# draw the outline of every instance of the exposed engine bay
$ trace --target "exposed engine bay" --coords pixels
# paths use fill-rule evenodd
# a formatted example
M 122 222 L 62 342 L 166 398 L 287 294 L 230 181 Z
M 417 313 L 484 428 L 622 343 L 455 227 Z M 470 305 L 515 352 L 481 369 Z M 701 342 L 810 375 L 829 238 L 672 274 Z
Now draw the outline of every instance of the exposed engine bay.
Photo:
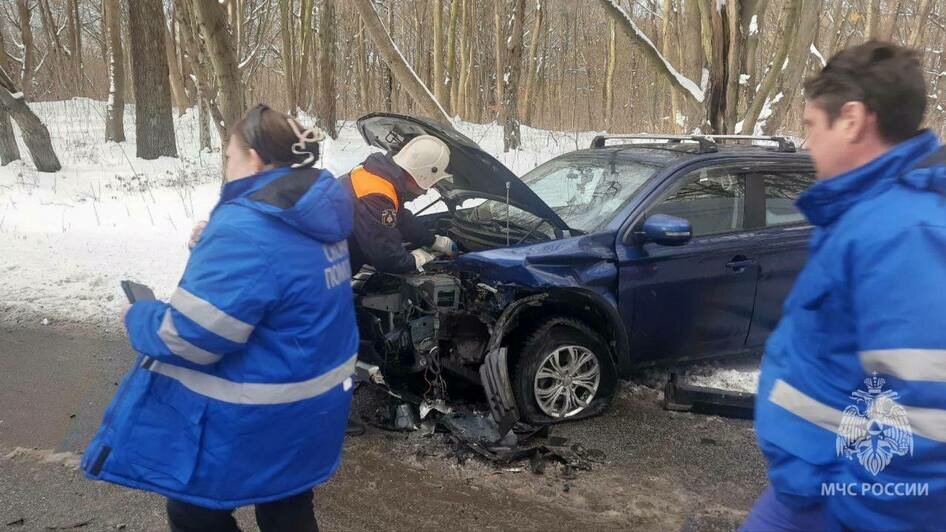
M 502 310 L 497 289 L 482 283 L 476 284 L 457 273 L 451 272 L 442 264 L 423 272 L 401 275 L 362 272 L 355 281 L 357 318 L 362 337 L 360 360 L 378 365 L 388 381 L 392 378 L 425 383 L 427 388 L 418 391 L 429 398 L 443 398 L 445 393 L 445 374 L 451 374 L 475 384 L 479 382 L 477 367 L 482 363 L 489 338 L 489 325 Z

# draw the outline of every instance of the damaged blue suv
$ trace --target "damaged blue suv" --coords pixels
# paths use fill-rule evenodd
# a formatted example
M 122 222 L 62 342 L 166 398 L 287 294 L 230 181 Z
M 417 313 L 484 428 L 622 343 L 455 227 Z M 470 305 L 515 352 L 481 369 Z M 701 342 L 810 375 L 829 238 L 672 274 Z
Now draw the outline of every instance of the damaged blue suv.
M 444 209 L 421 217 L 437 232 L 454 238 L 463 253 L 452 261 L 434 261 L 424 271 L 402 276 L 364 272 L 355 281 L 363 363 L 378 366 L 386 381 L 419 382 L 425 393 L 443 396 L 448 382 L 468 382 L 483 390 L 495 420 L 506 427 L 518 420 L 538 424 L 595 415 L 607 407 L 619 380 L 637 368 L 662 362 L 759 352 L 779 319 L 782 302 L 806 258 L 810 226 L 794 206 L 794 199 L 814 182 L 813 163 L 788 140 L 780 137 L 663 136 L 595 137 L 591 147 L 553 158 L 520 178 L 462 134 L 421 118 L 375 113 L 358 120 L 358 128 L 368 145 L 394 151 L 419 133 L 437 136 L 450 146 L 452 180 L 436 184 Z

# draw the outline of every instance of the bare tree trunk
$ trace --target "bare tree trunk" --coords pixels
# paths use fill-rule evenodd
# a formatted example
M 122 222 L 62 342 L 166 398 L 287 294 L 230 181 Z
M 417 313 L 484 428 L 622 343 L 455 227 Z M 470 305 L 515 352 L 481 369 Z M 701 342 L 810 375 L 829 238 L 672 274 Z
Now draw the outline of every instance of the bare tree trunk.
M 69 70 L 69 65 L 67 65 L 65 59 L 66 53 L 59 37 L 58 26 L 52 15 L 48 0 L 40 0 L 38 4 L 41 16 L 42 25 L 47 37 L 47 57 L 51 57 L 52 69 L 56 74 L 56 78 L 60 89 L 66 89 L 66 81 L 63 77 L 63 72 Z
M 783 8 L 782 23 L 779 33 L 782 37 L 777 51 L 764 77 L 760 83 L 759 88 L 751 99 L 749 108 L 743 121 L 742 134 L 751 134 L 754 130 L 756 124 L 774 86 L 781 73 L 793 41 L 798 30 L 798 22 L 802 5 L 802 0 L 788 0 Z
M 449 108 L 449 98 L 444 96 L 443 47 L 443 37 L 444 33 L 442 17 L 442 0 L 430 0 L 430 8 L 432 12 L 433 22 L 433 26 L 432 31 L 434 32 L 432 56 L 433 56 L 432 75 L 431 85 L 433 86 L 435 99 L 445 108 Z
M 296 63 L 297 73 L 294 78 L 296 83 L 295 92 L 300 105 L 309 101 L 309 107 L 313 109 L 319 83 L 315 78 L 320 74 L 316 62 L 320 59 L 317 54 L 313 57 L 316 36 L 314 11 L 315 7 L 313 0 L 301 0 L 301 17 L 299 43 L 302 48 L 302 56 Z M 311 68 L 312 83 L 306 83 Z M 308 90 L 311 86 L 311 96 Z
M 383 77 L 384 105 L 385 111 L 389 112 L 393 110 L 394 103 L 394 77 L 390 66 L 385 64 L 383 68 Z M 387 7 L 387 24 L 393 36 L 394 28 L 394 10 L 395 4 L 393 1 Z M 366 33 L 370 33 L 366 22 Z
M 474 18 L 476 5 L 475 1 L 471 0 L 465 4 L 468 11 L 469 20 L 466 27 L 464 39 L 465 45 L 465 80 L 461 89 L 463 95 L 462 99 L 464 103 L 463 115 L 470 120 L 474 119 L 474 107 L 478 110 L 478 114 L 475 119 L 481 122 L 484 105 L 475 106 L 475 101 L 470 97 L 471 89 L 474 77 L 473 73 L 474 65 L 473 57 L 474 43 Z M 486 90 L 477 91 L 478 96 L 485 97 Z M 479 87 L 487 87 L 487 83 L 481 82 Z M 482 69 L 485 75 L 486 68 Z
M 217 87 L 220 100 L 220 109 L 224 123 L 224 134 L 220 142 L 225 146 L 229 139 L 229 134 L 233 126 L 241 117 L 245 109 L 243 99 L 243 87 L 237 63 L 236 54 L 227 30 L 226 13 L 219 3 L 200 0 L 193 0 L 193 6 L 200 32 L 209 54 L 217 82 Z
M 20 155 L 12 124 L 10 115 L 4 106 L 0 105 L 0 165 L 5 166 L 13 161 L 20 159 Z M 4 38 L 5 29 L 1 20 L 0 22 L 0 68 L 7 69 L 9 66 L 6 55 L 2 52 L 6 49 Z
M 769 4 L 769 0 L 744 0 L 743 5 L 744 10 L 742 17 L 743 26 L 742 30 L 746 39 L 745 43 L 746 47 L 745 73 L 747 77 L 746 88 L 747 99 L 758 82 L 758 47 L 760 42 L 762 29 L 766 12 Z
M 929 22 L 934 2 L 931 0 L 920 0 L 920 3 L 917 9 L 917 15 L 913 22 L 913 26 L 908 43 L 911 48 L 918 48 L 920 45 L 920 40 L 924 30 Z
M 699 80 L 701 90 L 705 92 L 709 77 L 703 74 L 708 72 L 708 57 L 703 50 L 703 19 L 699 3 L 704 0 L 681 0 L 685 20 L 677 26 L 682 28 L 683 34 L 679 40 L 683 57 L 681 63 L 692 80 Z M 705 113 L 701 103 L 694 100 L 685 100 L 680 104 L 683 111 L 686 130 L 689 131 L 693 129 L 693 123 L 702 126 L 701 120 Z
M 205 62 L 206 54 L 203 50 L 197 37 L 199 32 L 190 0 L 175 0 L 175 5 L 180 27 L 179 33 L 181 38 L 182 48 L 187 51 L 187 55 L 191 60 L 198 106 L 198 129 L 199 141 L 202 149 L 211 149 L 209 124 L 212 120 L 221 139 L 221 144 L 225 143 L 227 138 L 225 124 L 222 113 L 213 98 L 215 93 L 208 80 L 212 77 L 212 68 L 208 67 Z
M 662 53 L 665 58 L 669 58 L 671 53 L 671 26 L 672 4 L 672 0 L 663 0 L 663 4 Z M 678 115 L 680 112 L 679 92 L 670 85 L 669 89 L 671 97 L 671 126 L 673 133 L 678 133 L 682 130 L 678 120 Z M 608 92 L 610 96 L 613 89 L 610 85 L 613 81 L 613 74 L 609 59 L 609 83 Z M 611 48 L 614 47 L 613 18 L 609 51 L 609 58 L 611 57 Z M 609 116 L 605 123 L 610 125 L 610 114 L 612 110 L 610 102 L 608 108 Z M 734 2 L 739 0 L 730 0 Z
M 20 79 L 22 89 L 26 95 L 32 96 L 33 92 L 33 77 L 35 65 L 33 34 L 31 25 L 32 15 L 28 0 L 17 0 L 17 5 L 21 35 L 21 42 L 23 46 L 23 61 Z
M 541 0 L 536 0 L 534 14 L 532 30 L 530 33 L 530 45 L 528 55 L 526 59 L 527 65 L 525 73 L 526 77 L 525 89 L 522 101 L 523 122 L 532 125 L 532 111 L 534 96 L 534 90 L 536 83 L 538 55 L 538 46 L 542 38 L 542 29 L 544 17 L 544 10 Z M 612 39 L 615 32 L 613 21 L 610 23 Z
M 337 92 L 335 78 L 335 64 L 336 42 L 335 28 L 336 24 L 335 11 L 335 0 L 322 0 L 322 7 L 319 22 L 319 37 L 320 43 L 319 50 L 320 78 L 319 97 L 322 103 L 318 106 L 320 117 L 320 122 L 327 134 L 333 138 L 337 138 L 337 125 L 336 106 Z
M 899 18 L 901 14 L 902 2 L 901 0 L 893 0 L 888 6 L 892 12 L 889 23 L 885 25 L 880 37 L 884 41 L 892 42 Z
M 295 29 L 294 27 L 292 10 L 293 4 L 293 0 L 279 0 L 280 16 L 280 33 L 282 40 L 281 53 L 283 61 L 283 66 L 285 74 L 285 85 L 287 93 L 288 111 L 291 115 L 295 115 L 299 106 L 299 99 L 295 89 L 295 79 L 297 74 L 295 61 L 296 57 L 294 42 Z
M 169 82 L 173 99 L 178 110 L 178 116 L 183 115 L 188 105 L 186 94 L 184 89 L 183 78 L 180 66 L 177 59 L 176 44 L 168 28 L 165 25 L 165 48 L 167 57 L 169 72 Z M 171 19 L 169 23 L 173 26 L 175 20 Z
M 468 0 L 462 0 L 462 8 L 460 37 L 460 62 L 458 80 L 456 84 L 456 94 L 454 108 L 454 114 L 466 116 L 466 105 L 465 90 L 469 75 L 469 68 L 467 53 L 469 42 Z
M 727 18 L 723 9 L 716 9 L 717 3 L 710 1 L 700 1 L 701 14 L 703 19 L 703 45 L 707 55 L 709 71 L 709 82 L 704 102 L 708 126 L 712 132 L 719 134 L 726 133 L 726 120 L 728 73 L 728 63 L 729 41 L 727 37 L 728 29 Z
M 200 148 L 203 150 L 211 150 L 211 142 L 210 131 L 208 123 L 210 118 L 209 114 L 208 104 L 205 99 L 198 96 L 198 135 Z
M 779 132 L 786 117 L 791 107 L 791 102 L 800 89 L 802 79 L 805 72 L 810 55 L 810 49 L 818 30 L 820 16 L 824 0 L 802 0 L 802 5 L 798 26 L 789 56 L 789 64 L 783 73 L 781 93 L 785 96 L 772 106 L 772 116 L 766 123 L 764 130 L 767 134 L 773 134 Z
M 42 172 L 55 172 L 61 170 L 61 165 L 52 146 L 48 130 L 42 122 L 28 106 L 22 94 L 17 92 L 13 83 L 7 72 L 0 67 L 0 107 L 4 108 L 17 123 L 20 128 L 26 146 L 37 169 Z
M 124 58 L 121 35 L 122 8 L 119 0 L 105 0 L 106 40 L 108 44 L 109 92 L 106 109 L 106 141 L 121 142 L 125 141 L 125 137 L 123 120 L 124 114 Z
M 616 22 L 623 32 L 638 48 L 646 62 L 653 68 L 657 75 L 667 80 L 672 86 L 683 94 L 686 100 L 704 101 L 704 96 L 696 84 L 680 75 L 658 51 L 653 44 L 633 22 L 627 15 L 625 11 L 611 0 L 599 0 L 600 3 Z
M 840 42 L 842 33 L 847 19 L 850 19 L 850 11 L 854 6 L 847 6 L 848 10 L 847 14 L 842 19 L 842 14 L 845 7 L 845 2 L 837 0 L 835 4 L 835 8 L 832 14 L 833 26 L 830 36 L 829 45 L 825 51 L 825 57 L 832 57 L 835 53 Z
M 361 107 L 361 111 L 367 111 L 369 108 L 369 93 L 370 87 L 367 60 L 366 34 L 363 21 L 359 17 L 358 21 L 357 48 L 357 63 L 359 83 L 359 98 Z
M 4 106 L 0 105 L 0 165 L 5 166 L 16 160 L 20 160 L 20 154 L 13 128 L 10 115 Z
M 727 78 L 726 93 L 726 102 L 723 131 L 727 133 L 735 132 L 739 102 L 740 87 L 739 83 L 742 73 L 742 68 L 746 59 L 745 36 L 742 32 L 743 25 L 742 20 L 744 15 L 740 0 L 731 0 L 726 3 L 725 10 L 728 20 Z
M 365 23 L 367 31 L 379 52 L 400 84 L 406 89 L 417 106 L 430 118 L 449 124 L 449 118 L 444 110 L 408 64 L 385 29 L 384 25 L 374 8 L 370 0 L 352 0 L 355 6 Z
M 616 31 L 615 22 L 612 18 L 609 22 L 609 34 L 607 64 L 605 86 L 605 107 L 604 111 L 605 115 L 605 127 L 609 132 L 613 126 L 614 102 L 614 78 L 616 67 L 616 61 L 617 57 L 616 50 Z
M 450 5 L 447 38 L 447 56 L 446 77 L 443 81 L 443 94 L 444 100 L 440 100 L 447 109 L 449 115 L 456 115 L 456 88 L 458 84 L 454 81 L 457 79 L 456 68 L 456 34 L 458 26 L 458 8 L 461 4 L 461 0 L 450 0 Z
M 82 87 L 84 86 L 82 74 L 81 33 L 79 22 L 78 4 L 77 0 L 67 0 L 65 8 L 67 12 L 67 31 L 70 60 L 70 75 L 73 81 L 76 95 L 81 95 Z
M 515 0 L 510 22 L 511 31 L 507 39 L 507 44 L 504 48 L 506 53 L 502 93 L 504 98 L 501 104 L 504 132 L 504 152 L 519 149 L 521 145 L 521 139 L 520 122 L 518 108 L 518 92 L 521 75 L 523 40 L 523 29 L 525 13 L 525 0 Z
M 865 40 L 880 38 L 880 16 L 881 0 L 870 0 L 870 6 L 868 12 L 865 30 Z
M 177 157 L 171 106 L 171 96 L 164 34 L 165 30 L 163 9 L 161 0 L 127 0 L 130 33 L 136 37 L 131 42 L 132 75 L 136 105 L 136 152 L 138 157 L 145 159 L 155 159 L 161 156 Z
M 493 4 L 494 10 L 494 54 L 495 82 L 494 86 L 495 92 L 495 112 L 497 123 L 504 124 L 503 92 L 504 58 L 506 51 L 506 47 L 504 43 L 506 33 L 503 21 L 505 9 L 504 0 L 494 0 Z

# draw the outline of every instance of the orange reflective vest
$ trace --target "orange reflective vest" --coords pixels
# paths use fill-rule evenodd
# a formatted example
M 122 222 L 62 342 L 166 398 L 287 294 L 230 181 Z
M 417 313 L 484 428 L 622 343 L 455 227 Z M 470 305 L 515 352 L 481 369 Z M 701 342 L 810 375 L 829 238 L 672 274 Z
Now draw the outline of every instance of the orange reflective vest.
M 391 200 L 395 206 L 396 211 L 399 207 L 399 201 L 395 186 L 389 181 L 367 170 L 363 166 L 359 166 L 350 171 L 350 179 L 356 198 L 361 198 L 371 194 L 379 194 L 384 196 Z

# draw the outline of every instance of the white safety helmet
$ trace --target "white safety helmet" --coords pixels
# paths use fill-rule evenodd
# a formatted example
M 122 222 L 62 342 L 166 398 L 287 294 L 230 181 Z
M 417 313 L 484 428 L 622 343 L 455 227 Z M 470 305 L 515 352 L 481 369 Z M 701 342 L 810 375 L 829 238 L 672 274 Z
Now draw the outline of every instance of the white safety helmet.
M 452 176 L 446 171 L 450 161 L 450 152 L 446 143 L 436 137 L 429 135 L 420 135 L 410 140 L 398 153 L 393 156 L 395 163 L 408 173 L 417 185 L 425 191 L 441 180 Z

